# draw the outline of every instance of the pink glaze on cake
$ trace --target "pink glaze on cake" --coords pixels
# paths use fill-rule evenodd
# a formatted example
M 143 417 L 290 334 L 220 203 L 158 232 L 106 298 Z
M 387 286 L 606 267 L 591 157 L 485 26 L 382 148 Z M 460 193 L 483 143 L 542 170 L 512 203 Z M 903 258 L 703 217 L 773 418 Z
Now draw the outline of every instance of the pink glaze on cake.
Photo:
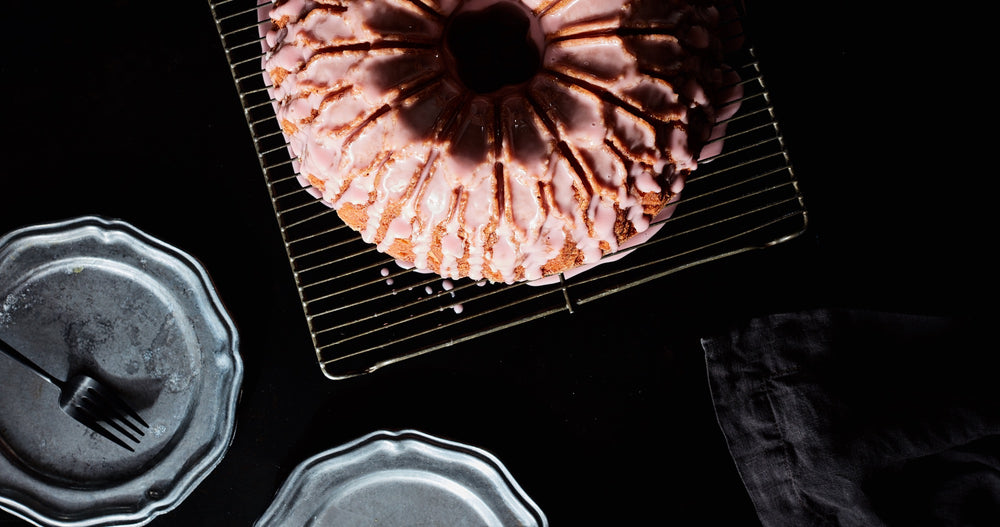
M 371 244 L 418 269 L 453 278 L 467 277 L 503 282 L 531 280 L 596 262 L 648 229 L 654 216 L 668 214 L 720 114 L 715 108 L 734 97 L 734 74 L 723 68 L 718 9 L 710 2 L 655 0 L 359 0 L 328 1 L 290 0 L 274 4 L 264 41 L 264 64 L 276 110 L 302 181 Z M 537 50 L 538 63 L 523 80 L 501 85 L 483 84 L 463 67 L 465 48 L 449 44 L 480 11 L 505 10 L 521 39 L 512 45 Z

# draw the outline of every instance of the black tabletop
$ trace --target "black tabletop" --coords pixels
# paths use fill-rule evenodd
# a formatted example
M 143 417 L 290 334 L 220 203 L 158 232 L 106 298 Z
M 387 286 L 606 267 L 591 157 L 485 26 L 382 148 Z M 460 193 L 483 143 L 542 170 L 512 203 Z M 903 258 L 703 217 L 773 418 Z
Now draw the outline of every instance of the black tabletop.
M 356 379 L 332 382 L 318 367 L 261 170 L 209 8 L 205 1 L 163 3 L 117 0 L 53 5 L 23 2 L 5 6 L 7 40 L 0 67 L 5 132 L 0 169 L 0 232 L 90 214 L 123 220 L 195 257 L 205 266 L 239 331 L 245 372 L 235 438 L 223 462 L 174 510 L 154 520 L 151 525 L 250 525 L 262 514 L 291 470 L 307 457 L 377 430 L 412 429 L 485 449 L 499 458 L 555 525 L 649 525 L 691 516 L 704 525 L 755 525 L 755 516 L 714 418 L 699 338 L 753 315 L 821 306 L 842 306 L 954 316 L 974 315 L 980 302 L 994 300 L 988 246 L 992 236 L 989 210 L 978 206 L 988 172 L 975 161 L 989 155 L 975 117 L 993 98 L 976 99 L 981 64 L 965 41 L 935 39 L 933 28 L 960 29 L 972 13 L 856 12 L 857 6 L 808 2 L 749 2 L 747 23 L 809 213 L 810 230 L 788 243 L 698 266 L 603 299 L 571 314 L 558 314 L 487 338 L 465 342 Z M 0 525 L 22 525 L 21 520 L 0 512 Z M 945 42 L 960 51 L 943 55 Z

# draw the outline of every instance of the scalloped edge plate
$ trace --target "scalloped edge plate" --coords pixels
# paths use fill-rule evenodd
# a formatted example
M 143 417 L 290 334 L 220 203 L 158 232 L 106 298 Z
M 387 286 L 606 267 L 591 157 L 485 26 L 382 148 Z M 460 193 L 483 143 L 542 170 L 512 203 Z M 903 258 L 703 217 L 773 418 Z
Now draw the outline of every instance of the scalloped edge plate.
M 0 403 L 0 508 L 30 522 L 45 526 L 76 527 L 142 525 L 175 508 L 221 462 L 235 434 L 235 411 L 243 375 L 237 329 L 219 298 L 205 269 L 194 258 L 122 221 L 88 216 L 22 228 L 0 237 L 0 333 L 59 376 L 66 375 L 76 361 L 90 361 L 145 404 L 145 416 L 153 427 L 132 455 L 58 412 L 58 391 L 0 355 L 0 380 L 11 388 Z M 169 332 L 167 341 L 155 339 Z M 107 333 L 94 336 L 97 328 Z
M 524 492 L 499 460 L 482 449 L 439 438 L 414 430 L 378 431 L 309 458 L 294 469 L 256 526 L 267 527 L 290 525 L 304 526 L 397 527 L 423 525 L 447 525 L 452 527 L 493 526 L 548 527 L 546 516 Z

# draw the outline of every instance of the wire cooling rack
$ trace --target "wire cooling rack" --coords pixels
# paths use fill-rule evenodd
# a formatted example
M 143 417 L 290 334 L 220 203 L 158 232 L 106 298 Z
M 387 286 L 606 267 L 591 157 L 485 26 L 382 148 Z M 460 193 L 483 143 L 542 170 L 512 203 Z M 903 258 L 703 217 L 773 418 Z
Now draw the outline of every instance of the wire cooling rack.
M 559 312 L 572 312 L 595 300 L 662 278 L 689 267 L 793 239 L 806 230 L 807 214 L 754 51 L 747 42 L 726 61 L 741 75 L 744 93 L 739 111 L 728 121 L 722 154 L 700 161 L 699 168 L 688 180 L 677 209 L 656 236 L 620 259 L 547 285 L 478 283 L 467 279 L 454 282 L 399 267 L 340 221 L 335 211 L 311 196 L 299 183 L 261 73 L 261 24 L 267 23 L 259 12 L 270 0 L 208 0 L 258 154 L 321 370 L 332 380 L 361 375 L 419 355 L 498 332 Z

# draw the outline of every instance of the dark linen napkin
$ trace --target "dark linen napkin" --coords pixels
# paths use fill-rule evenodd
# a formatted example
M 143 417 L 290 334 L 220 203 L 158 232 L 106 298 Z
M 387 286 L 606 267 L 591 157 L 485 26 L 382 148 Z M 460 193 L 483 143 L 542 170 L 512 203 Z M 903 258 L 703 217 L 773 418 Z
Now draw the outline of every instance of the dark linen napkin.
M 854 310 L 822 309 L 756 318 L 728 333 L 701 339 L 717 419 L 763 526 L 1000 526 L 1000 393 L 994 357 L 998 348 L 987 340 L 982 323 L 939 317 Z

